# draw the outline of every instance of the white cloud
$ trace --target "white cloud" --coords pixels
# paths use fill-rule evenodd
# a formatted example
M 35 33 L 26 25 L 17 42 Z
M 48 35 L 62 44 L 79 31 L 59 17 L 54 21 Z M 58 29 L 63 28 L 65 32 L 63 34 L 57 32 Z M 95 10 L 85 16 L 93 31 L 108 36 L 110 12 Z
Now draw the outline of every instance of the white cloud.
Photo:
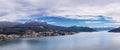
M 53 10 L 54 12 L 52 12 L 52 10 L 50 12 L 47 13 L 54 16 L 62 16 L 67 18 L 76 18 L 76 19 L 79 19 L 80 18 L 81 19 L 82 18 L 75 15 L 80 15 L 80 16 L 83 16 L 83 17 L 86 18 L 86 17 L 84 17 L 84 15 L 93 15 L 93 16 L 97 16 L 97 15 L 103 15 L 107 17 L 109 17 L 112 18 L 113 20 L 117 22 L 120 22 L 119 18 L 120 19 L 120 15 L 119 16 L 120 12 L 119 11 L 120 11 L 120 7 L 119 6 L 120 4 L 119 3 L 111 3 L 112 4 L 104 5 L 104 6 L 89 6 L 89 5 L 88 6 L 78 6 L 78 7 L 73 7 L 71 8 L 71 7 L 62 7 L 62 8 L 60 8 L 58 7 L 58 9 L 57 8 L 54 8 L 54 10 Z M 57 9 L 57 10 L 56 10 Z M 94 18 L 93 19 L 94 19 Z
M 46 22 L 49 24 L 56 24 L 56 22 Z
M 87 21 L 84 23 L 89 24 L 98 24 L 103 22 L 100 21 L 93 21 L 95 22 L 91 21 Z
M 119 4 L 120 6 L 120 1 L 118 0 L 106 0 L 108 1 L 100 0 L 91 0 L 93 1 L 89 0 L 63 0 L 65 1 L 61 0 L 0 0 L 0 21 L 15 21 L 19 19 L 25 18 L 29 18 L 29 16 L 37 14 L 43 14 L 49 16 L 57 16 L 61 17 L 60 16 L 65 18 L 78 19 L 91 19 L 95 20 L 99 19 L 96 17 L 95 16 L 99 15 L 104 15 L 104 16 L 112 18 L 113 21 L 120 22 L 120 14 L 119 16 L 120 12 L 120 9 Z M 91 15 L 95 17 L 93 17 L 89 16 L 89 15 Z M 106 20 L 110 20 L 108 19 L 106 18 Z M 83 17 L 78 17 L 81 16 Z M 86 15 L 87 15 L 88 15 L 87 17 Z

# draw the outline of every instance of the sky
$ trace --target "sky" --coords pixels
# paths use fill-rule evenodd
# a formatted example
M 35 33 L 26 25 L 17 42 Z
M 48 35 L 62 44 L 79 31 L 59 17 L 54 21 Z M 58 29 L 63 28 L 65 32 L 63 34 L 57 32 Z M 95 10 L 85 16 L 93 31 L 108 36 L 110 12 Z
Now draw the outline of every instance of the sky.
M 0 21 L 6 21 L 17 22 L 15 21 L 24 22 L 30 20 L 42 21 L 47 22 L 50 24 L 64 26 L 74 26 L 72 25 L 81 26 L 98 27 L 119 27 L 120 25 L 120 5 L 119 7 L 120 3 L 120 0 L 0 0 Z

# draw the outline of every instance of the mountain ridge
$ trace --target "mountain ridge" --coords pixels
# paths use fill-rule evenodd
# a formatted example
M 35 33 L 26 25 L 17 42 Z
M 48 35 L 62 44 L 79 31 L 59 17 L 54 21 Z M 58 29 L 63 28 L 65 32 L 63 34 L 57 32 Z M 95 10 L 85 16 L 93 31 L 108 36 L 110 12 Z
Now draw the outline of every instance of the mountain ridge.
M 16 26 L 15 23 L 13 23 L 14 25 L 13 26 L 10 26 L 9 27 L 7 26 L 7 27 L 2 27 L 2 25 L 0 27 L 2 27 L 1 30 L 5 30 L 6 29 L 6 32 L 8 32 L 9 33 L 10 31 L 13 31 L 13 34 L 14 32 L 17 32 L 17 31 L 20 32 L 20 31 L 23 32 L 27 30 L 32 30 L 37 32 L 48 31 L 48 30 L 53 30 L 54 31 L 54 30 L 58 30 L 58 31 L 65 31 L 65 32 L 92 32 L 97 30 L 92 29 L 92 28 L 89 28 L 89 27 L 78 27 L 79 26 L 63 27 L 63 26 L 56 26 L 56 25 L 52 25 L 47 23 L 47 22 L 30 21 L 22 24 L 22 23 L 18 24 L 16 23 Z M 7 23 L 11 23 L 11 22 L 7 22 Z M 11 24 L 8 24 L 11 25 Z M 2 28 L 4 28 L 2 29 Z M 1 24 L 1 23 L 0 23 Z M 12 30 L 11 30 L 12 29 Z M 4 32 L 4 31 L 3 31 Z
M 120 32 L 120 26 L 119 28 L 115 28 L 107 32 Z

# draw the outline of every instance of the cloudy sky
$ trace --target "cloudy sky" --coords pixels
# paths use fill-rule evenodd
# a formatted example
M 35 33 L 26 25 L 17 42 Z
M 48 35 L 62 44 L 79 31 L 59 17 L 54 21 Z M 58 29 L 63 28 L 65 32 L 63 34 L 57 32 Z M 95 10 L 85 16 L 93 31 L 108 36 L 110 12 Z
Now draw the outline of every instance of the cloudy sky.
M 119 27 L 120 25 L 120 0 L 0 0 L 0 21 L 17 21 L 24 22 L 31 19 L 31 20 L 44 21 L 48 22 L 48 23 L 56 25 L 69 26 L 75 25 L 79 26 L 83 26 L 98 27 L 114 27 L 112 26 Z

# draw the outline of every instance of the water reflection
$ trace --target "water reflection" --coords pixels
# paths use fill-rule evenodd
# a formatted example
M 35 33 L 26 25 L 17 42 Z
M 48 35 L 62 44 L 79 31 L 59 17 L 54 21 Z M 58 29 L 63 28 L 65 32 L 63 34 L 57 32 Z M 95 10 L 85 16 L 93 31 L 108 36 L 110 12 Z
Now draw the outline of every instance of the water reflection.
M 90 33 L 92 32 L 89 32 L 85 33 L 81 33 L 73 35 L 64 36 L 48 37 L 31 38 L 24 38 L 15 40 L 9 41 L 2 43 L 1 41 L 2 45 L 0 45 L 0 50 L 120 50 L 119 45 L 120 47 L 120 42 L 119 38 L 120 40 L 120 35 L 119 33 L 115 33 L 101 32 L 96 32 Z

